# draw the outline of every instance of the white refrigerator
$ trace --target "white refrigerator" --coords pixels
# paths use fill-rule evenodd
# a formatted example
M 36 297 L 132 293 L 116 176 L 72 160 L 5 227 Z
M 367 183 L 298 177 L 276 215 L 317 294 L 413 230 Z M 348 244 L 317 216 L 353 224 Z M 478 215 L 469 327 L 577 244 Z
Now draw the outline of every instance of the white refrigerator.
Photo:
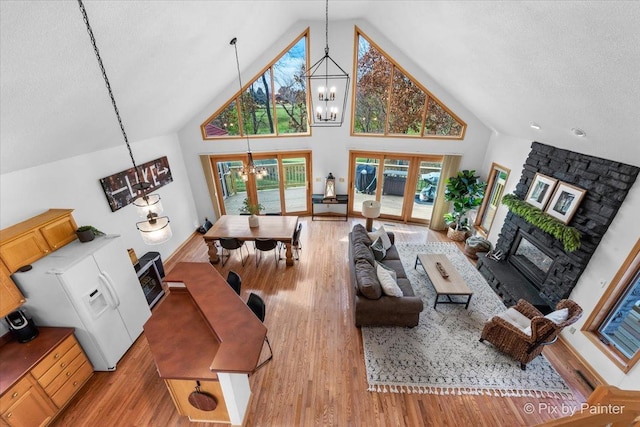
M 57 326 L 74 327 L 76 337 L 87 355 L 96 371 L 111 371 L 116 369 L 116 364 L 142 332 L 144 323 L 152 315 L 129 256 L 118 235 L 97 237 L 91 242 L 82 243 L 75 241 L 32 264 L 32 270 L 14 273 L 12 277 L 28 301 L 24 306 L 35 322 L 36 326 Z

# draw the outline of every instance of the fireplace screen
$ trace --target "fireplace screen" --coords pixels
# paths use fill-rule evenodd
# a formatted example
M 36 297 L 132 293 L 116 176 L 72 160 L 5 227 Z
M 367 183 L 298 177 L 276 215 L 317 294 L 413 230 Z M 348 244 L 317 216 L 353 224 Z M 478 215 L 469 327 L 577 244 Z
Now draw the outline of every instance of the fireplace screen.
M 522 273 L 530 279 L 537 288 L 543 283 L 554 261 L 555 260 L 548 255 L 534 243 L 534 239 L 521 231 L 515 245 L 515 250 L 512 250 L 508 260 Z

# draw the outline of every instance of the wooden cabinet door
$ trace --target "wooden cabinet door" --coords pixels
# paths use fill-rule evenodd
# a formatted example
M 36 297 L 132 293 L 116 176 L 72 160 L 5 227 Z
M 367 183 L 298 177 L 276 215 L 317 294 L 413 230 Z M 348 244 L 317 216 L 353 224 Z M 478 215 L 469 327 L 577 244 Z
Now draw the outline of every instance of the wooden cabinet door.
M 77 227 L 72 215 L 68 215 L 57 220 L 42 227 L 40 230 L 44 238 L 52 250 L 56 250 L 76 239 L 76 232 Z
M 48 245 L 38 230 L 33 230 L 5 243 L 0 246 L 0 255 L 11 273 L 15 272 L 21 267 L 32 263 L 48 254 L 50 250 Z
M 32 382 L 28 374 L 19 384 L 8 391 L 5 395 L 16 396 L 8 408 L 2 408 L 2 420 L 11 427 L 25 427 L 44 426 L 49 423 L 57 411 L 49 399 L 41 388 Z M 25 379 L 29 384 L 27 389 L 23 390 Z
M 211 411 L 203 411 L 191 405 L 189 401 L 189 396 L 196 388 L 197 382 L 194 380 L 165 380 L 165 381 L 179 413 L 184 416 L 188 416 L 191 421 L 206 421 L 229 422 L 230 420 L 228 412 L 220 384 L 218 381 L 200 381 L 200 390 L 209 394 L 215 397 L 217 401 L 217 406 L 215 410 Z
M 11 279 L 10 274 L 6 266 L 0 261 L 0 317 L 3 317 L 15 310 L 25 302 L 25 298 L 24 297 Z

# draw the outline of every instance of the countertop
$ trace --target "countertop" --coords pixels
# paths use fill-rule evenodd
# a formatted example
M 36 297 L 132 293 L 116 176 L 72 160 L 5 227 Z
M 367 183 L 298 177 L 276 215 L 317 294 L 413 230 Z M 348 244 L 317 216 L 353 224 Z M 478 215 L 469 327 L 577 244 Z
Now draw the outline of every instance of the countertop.
M 8 389 L 25 375 L 36 365 L 53 349 L 74 332 L 74 328 L 52 327 L 38 327 L 39 333 L 37 337 L 26 343 L 20 343 L 15 340 L 11 340 L 0 346 L 0 395 L 4 394 Z
M 216 379 L 217 372 L 250 373 L 256 367 L 266 334 L 266 328 L 214 267 L 207 263 L 191 263 L 181 262 L 176 265 L 163 281 L 184 283 L 184 288 L 171 288 L 168 294 L 156 307 L 144 327 L 145 334 L 160 377 L 166 379 Z

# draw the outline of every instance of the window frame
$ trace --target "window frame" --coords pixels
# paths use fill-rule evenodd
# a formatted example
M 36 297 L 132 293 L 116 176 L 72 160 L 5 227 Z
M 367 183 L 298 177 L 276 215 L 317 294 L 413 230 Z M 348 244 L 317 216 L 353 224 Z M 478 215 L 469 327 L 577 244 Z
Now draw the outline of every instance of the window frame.
M 246 83 L 243 85 L 241 90 L 235 91 L 231 98 L 206 119 L 200 126 L 201 134 L 203 141 L 243 139 L 247 136 L 244 132 L 242 106 L 238 101 L 241 96 L 246 94 L 248 89 L 269 69 L 271 90 L 271 103 L 274 115 L 274 133 L 266 134 L 248 134 L 252 139 L 256 138 L 297 137 L 311 136 L 311 128 L 308 122 L 308 114 L 310 106 L 310 101 L 308 88 L 306 88 L 305 100 L 307 111 L 307 128 L 306 132 L 290 133 L 279 133 L 276 106 L 276 93 L 274 93 L 274 75 L 272 67 L 304 37 L 306 37 L 305 50 L 305 70 L 309 70 L 310 38 L 310 28 L 308 27 L 288 45 L 268 64 L 264 67 Z M 231 135 L 208 136 L 205 129 L 207 125 L 226 109 L 234 102 L 236 103 L 236 109 L 238 117 L 238 135 Z
M 611 311 L 615 309 L 618 301 L 633 284 L 633 280 L 640 271 L 640 239 L 638 239 L 631 251 L 619 269 L 605 292 L 587 320 L 585 321 L 582 331 L 595 345 L 602 352 L 620 369 L 626 374 L 637 364 L 640 359 L 640 350 L 631 359 L 624 356 L 621 352 L 611 345 L 606 344 L 600 340 L 600 333 L 598 330 L 608 317 Z
M 353 82 L 351 94 L 351 117 L 350 136 L 363 137 L 403 138 L 424 139 L 464 140 L 467 128 L 467 124 L 437 97 L 423 85 L 410 73 L 396 62 L 392 57 L 368 36 L 357 26 L 355 26 L 354 37 Z M 388 91 L 388 98 L 386 101 L 386 113 L 384 129 L 383 133 L 364 133 L 356 132 L 355 128 L 356 124 L 356 111 L 358 76 L 359 46 L 359 36 L 362 36 L 366 41 L 383 55 L 391 64 L 391 68 Z M 393 133 L 389 132 L 389 125 L 391 101 L 393 89 L 393 80 L 396 70 L 401 72 L 404 76 L 411 80 L 414 85 L 424 92 L 425 96 L 425 102 L 422 114 L 422 122 L 419 134 L 413 134 Z M 443 135 L 431 135 L 426 133 L 426 124 L 428 113 L 429 99 L 431 99 L 460 124 L 462 128 L 460 135 L 455 136 Z

